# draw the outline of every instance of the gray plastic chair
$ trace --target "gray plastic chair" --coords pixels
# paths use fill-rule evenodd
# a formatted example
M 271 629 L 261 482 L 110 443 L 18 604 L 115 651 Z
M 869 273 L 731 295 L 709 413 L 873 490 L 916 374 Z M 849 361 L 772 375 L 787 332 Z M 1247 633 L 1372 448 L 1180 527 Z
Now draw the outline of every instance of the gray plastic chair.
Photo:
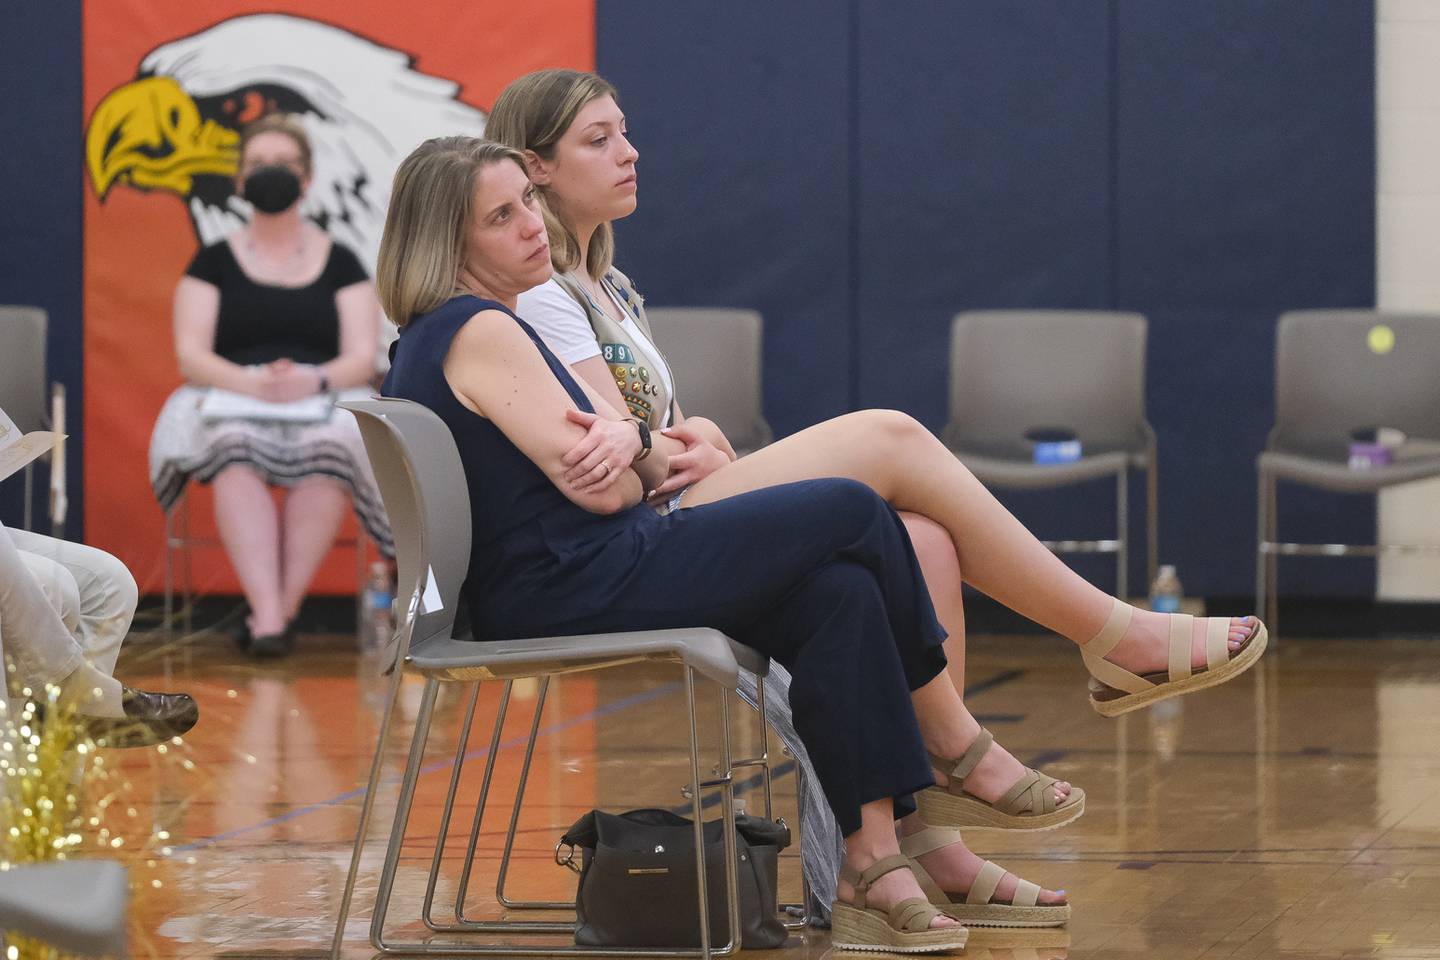
M 47 314 L 43 309 L 31 306 L 0 306 L 0 342 L 5 346 L 0 352 L 0 406 L 23 433 L 48 428 L 49 422 L 47 374 Z M 24 468 L 23 529 L 33 530 L 33 463 Z
M 760 314 L 752 310 L 725 308 L 647 308 L 647 317 L 676 383 L 679 402 L 684 411 L 711 419 L 722 429 L 738 454 L 743 456 L 772 442 L 773 432 L 763 416 L 763 321 Z
M 1432 553 L 1440 551 L 1435 545 L 1397 544 L 1304 544 L 1279 541 L 1277 517 L 1277 482 L 1283 480 L 1333 492 L 1374 493 L 1390 486 L 1440 476 L 1440 368 L 1440 316 L 1357 310 L 1311 310 L 1283 313 L 1277 324 L 1276 373 L 1276 422 L 1257 461 L 1258 483 L 1257 610 L 1262 610 L 1273 634 L 1278 620 L 1278 556 L 1377 556 L 1382 553 Z M 1354 432 L 1392 427 L 1405 433 L 1407 442 L 1392 465 L 1362 469 L 1349 468 L 1349 448 Z M 1383 324 L 1394 334 L 1391 348 L 1380 353 L 1370 347 L 1370 333 Z
M 452 436 L 442 420 L 422 405 L 403 400 L 375 399 L 340 404 L 355 413 L 395 535 L 398 566 L 397 596 L 403 605 L 393 640 L 382 650 L 381 661 L 392 676 L 331 951 L 332 958 L 339 958 L 368 825 L 380 780 L 385 745 L 404 670 L 426 678 L 370 924 L 370 943 L 385 954 L 427 955 L 442 954 L 524 956 L 583 955 L 713 956 L 729 954 L 738 948 L 739 926 L 733 800 L 733 769 L 740 764 L 730 758 L 729 698 L 736 685 L 739 662 L 763 676 L 769 661 L 713 629 L 703 628 L 481 642 L 455 634 L 455 617 L 470 556 L 471 511 L 463 469 Z M 692 815 L 696 824 L 699 910 L 702 944 L 699 949 L 618 949 L 431 941 L 391 942 L 383 931 L 440 682 L 506 681 L 504 702 L 512 680 L 591 670 L 644 661 L 672 662 L 682 668 L 689 718 Z M 463 887 L 456 901 L 456 922 L 441 926 L 428 917 L 476 701 L 472 696 L 456 756 L 422 917 L 430 928 L 454 932 L 524 934 L 573 934 L 571 921 L 462 920 Z M 730 943 L 720 949 L 710 945 L 702 836 L 702 792 L 719 787 L 725 841 Z M 717 776 L 701 779 L 694 687 L 696 673 L 720 684 Z M 473 860 L 504 713 L 495 724 L 467 859 Z M 538 707 L 525 760 L 528 765 L 539 720 Z
M 949 421 L 942 435 L 944 442 L 985 485 L 1003 488 L 1052 488 L 1113 476 L 1117 485 L 1117 535 L 1112 541 L 1046 541 L 1046 546 L 1058 553 L 1115 553 L 1118 595 L 1126 598 L 1129 524 L 1128 472 L 1131 467 L 1145 470 L 1147 575 L 1152 582 L 1155 575 L 1158 524 L 1155 433 L 1145 418 L 1146 319 L 1139 314 L 1096 311 L 1014 311 L 963 312 L 954 318 L 951 331 Z M 1083 457 L 1069 464 L 1036 464 L 1029 432 L 1049 428 L 1071 431 L 1081 441 Z
M 112 860 L 74 860 L 69 861 L 18 865 L 0 873 L 0 930 L 34 937 L 68 954 L 123 957 L 127 955 L 127 907 L 129 896 L 127 870 Z

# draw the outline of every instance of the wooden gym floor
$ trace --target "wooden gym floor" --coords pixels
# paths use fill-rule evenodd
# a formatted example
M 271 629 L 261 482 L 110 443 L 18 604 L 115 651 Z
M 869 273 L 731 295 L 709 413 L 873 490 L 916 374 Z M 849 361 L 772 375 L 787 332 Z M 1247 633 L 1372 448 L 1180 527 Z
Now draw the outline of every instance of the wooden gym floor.
M 1076 653 L 1058 638 L 978 637 L 971 640 L 969 703 L 1002 742 L 1024 760 L 1087 788 L 1089 812 L 1068 829 L 1032 835 L 972 833 L 977 851 L 1044 885 L 1068 890 L 1075 914 L 1068 928 L 1038 932 L 972 930 L 967 958 L 1440 958 L 1440 644 L 1433 641 L 1283 641 L 1251 674 L 1223 687 L 1111 722 L 1092 714 Z M 341 638 L 306 637 L 290 660 L 260 667 L 205 637 L 169 649 L 137 639 L 128 646 L 118 674 L 139 687 L 191 690 L 201 702 L 201 723 L 179 748 L 110 752 L 111 822 L 134 877 L 132 955 L 139 957 L 313 957 L 328 947 L 386 684 Z M 641 667 L 557 680 L 551 688 L 508 891 L 512 897 L 563 898 L 573 891 L 572 875 L 553 862 L 552 849 L 564 828 L 588 809 L 680 805 L 686 769 L 682 692 L 675 671 Z M 394 934 L 419 936 L 418 911 L 455 750 L 464 690 L 443 691 L 391 913 Z M 407 679 L 387 762 L 387 778 L 347 936 L 347 957 L 371 956 L 366 937 L 378 866 L 421 685 Z M 514 786 L 524 743 L 524 710 L 512 711 L 499 757 L 497 799 L 481 840 L 482 863 L 467 912 L 482 917 L 494 913 L 493 861 L 503 841 L 505 798 Z M 437 904 L 451 903 L 471 811 L 458 816 Z M 488 740 L 481 730 L 472 736 L 461 796 L 475 797 Z M 829 951 L 826 933 L 812 930 L 772 956 L 819 958 Z M 795 899 L 798 887 L 797 847 L 782 860 L 781 893 Z M 794 777 L 777 780 L 778 809 L 793 825 Z M 497 683 L 483 690 L 481 716 L 497 702 Z M 737 710 L 737 727 L 753 732 L 753 714 Z M 533 703 L 534 686 L 519 690 L 522 708 Z

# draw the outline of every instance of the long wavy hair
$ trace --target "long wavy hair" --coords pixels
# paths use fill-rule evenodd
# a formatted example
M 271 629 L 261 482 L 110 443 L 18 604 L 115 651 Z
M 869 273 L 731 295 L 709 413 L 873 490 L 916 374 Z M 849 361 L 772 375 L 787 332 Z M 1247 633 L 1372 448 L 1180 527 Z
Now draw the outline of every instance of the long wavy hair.
M 595 99 L 608 96 L 618 101 L 617 91 L 610 83 L 595 74 L 567 69 L 547 69 L 522 76 L 507 86 L 496 101 L 486 123 L 487 137 L 520 151 L 532 151 L 542 159 L 553 160 L 556 145 L 570 127 L 580 110 Z M 560 272 L 572 271 L 580 262 L 580 245 L 575 233 L 560 215 L 559 205 L 544 186 L 536 185 L 549 241 L 552 264 Z M 585 260 L 588 273 L 597 280 L 611 267 L 614 255 L 614 233 L 607 221 L 596 229 L 588 244 Z

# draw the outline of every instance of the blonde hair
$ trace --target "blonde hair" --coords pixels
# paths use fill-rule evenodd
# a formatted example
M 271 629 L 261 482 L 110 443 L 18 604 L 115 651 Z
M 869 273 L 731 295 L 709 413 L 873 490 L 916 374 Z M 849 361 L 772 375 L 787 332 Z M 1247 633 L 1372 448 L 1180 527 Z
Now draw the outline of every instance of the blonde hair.
M 571 126 L 580 110 L 595 99 L 607 96 L 618 100 L 617 92 L 612 85 L 595 74 L 566 69 L 548 69 L 528 74 L 510 83 L 496 101 L 486 124 L 487 137 L 521 151 L 532 151 L 546 161 L 553 160 L 556 144 Z M 579 242 L 573 229 L 561 218 L 544 185 L 536 185 L 550 245 L 552 263 L 558 272 L 572 271 L 581 262 Z M 607 222 L 599 225 L 590 239 L 586 252 L 587 273 L 598 280 L 612 266 L 614 254 L 614 237 L 612 225 Z
M 463 261 L 465 236 L 473 215 L 474 197 L 482 170 L 508 160 L 526 171 L 522 153 L 502 144 L 469 136 L 450 136 L 426 140 L 402 162 L 396 172 L 377 260 L 375 284 L 384 313 L 399 327 L 445 303 L 454 295 Z
M 248 124 L 241 131 L 238 146 L 237 156 L 242 164 L 245 152 L 250 142 L 261 134 L 273 132 L 285 135 L 292 139 L 298 147 L 302 165 L 307 177 L 313 173 L 313 153 L 309 137 L 301 123 L 294 117 L 288 114 L 272 113 Z

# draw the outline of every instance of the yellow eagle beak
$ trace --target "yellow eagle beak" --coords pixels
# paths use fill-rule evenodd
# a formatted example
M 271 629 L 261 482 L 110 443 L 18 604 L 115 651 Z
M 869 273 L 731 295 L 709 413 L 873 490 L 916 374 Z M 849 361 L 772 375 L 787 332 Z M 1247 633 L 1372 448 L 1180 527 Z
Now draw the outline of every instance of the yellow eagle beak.
M 173 78 L 156 76 L 133 81 L 109 93 L 94 111 L 86 136 L 86 162 L 96 194 L 103 200 L 116 181 L 144 190 L 167 190 L 183 197 L 189 194 L 194 176 L 204 174 L 234 176 L 238 162 L 238 133 L 211 120 L 202 120 L 195 102 Z

